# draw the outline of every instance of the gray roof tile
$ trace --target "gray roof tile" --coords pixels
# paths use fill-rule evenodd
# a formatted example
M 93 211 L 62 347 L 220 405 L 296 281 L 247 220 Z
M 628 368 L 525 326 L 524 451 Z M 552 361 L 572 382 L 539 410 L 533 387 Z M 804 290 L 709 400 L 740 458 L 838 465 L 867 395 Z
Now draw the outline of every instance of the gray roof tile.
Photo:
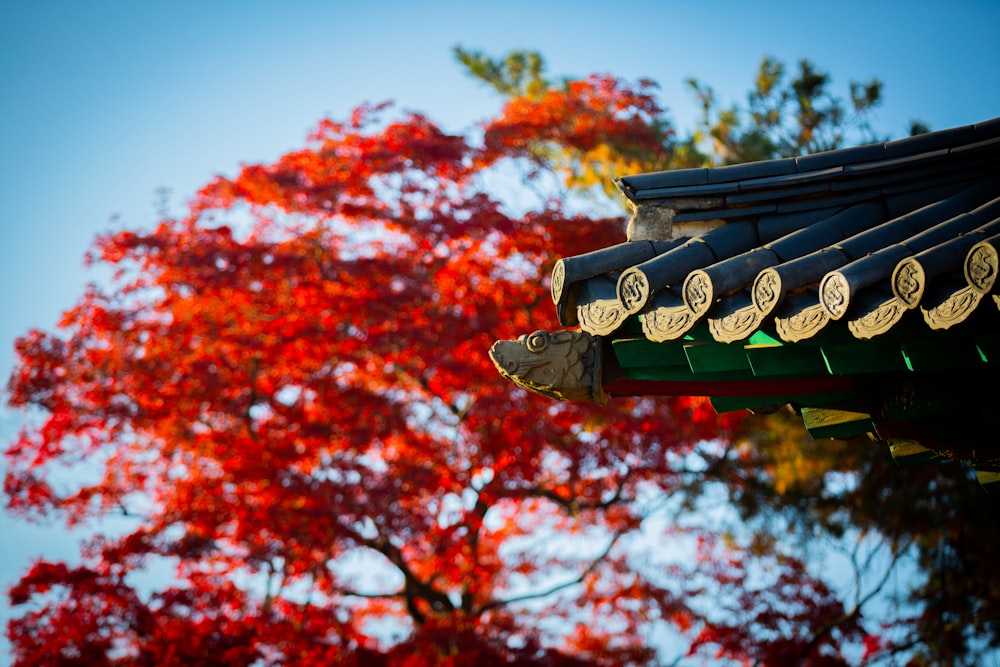
M 729 336 L 722 321 L 738 319 L 746 334 L 766 330 L 777 336 L 809 319 L 814 329 L 797 329 L 787 336 L 799 341 L 835 327 L 848 328 L 853 336 L 871 337 L 873 329 L 857 318 L 892 310 L 894 319 L 879 320 L 889 331 L 901 320 L 890 279 L 903 260 L 927 261 L 927 270 L 908 269 L 905 276 L 973 289 L 965 274 L 966 256 L 976 243 L 995 233 L 1000 207 L 1000 118 L 899 140 L 791 158 L 713 168 L 650 173 L 624 177 L 617 181 L 623 193 L 639 207 L 650 204 L 672 208 L 674 224 L 710 221 L 723 226 L 671 248 L 661 245 L 655 254 L 640 253 L 630 265 L 610 267 L 599 259 L 569 258 L 562 261 L 574 267 L 576 285 L 564 286 L 560 314 L 571 300 L 580 313 L 588 309 L 604 314 L 599 335 L 614 336 L 616 328 L 607 324 L 612 305 L 628 316 L 638 315 L 647 336 L 654 340 L 674 340 L 706 321 L 713 336 Z M 559 319 L 567 326 L 579 320 L 587 331 L 586 318 L 568 315 Z M 981 298 L 978 308 L 997 308 L 997 301 Z M 817 326 L 820 305 L 827 322 Z M 617 283 L 617 295 L 610 295 L 610 283 Z

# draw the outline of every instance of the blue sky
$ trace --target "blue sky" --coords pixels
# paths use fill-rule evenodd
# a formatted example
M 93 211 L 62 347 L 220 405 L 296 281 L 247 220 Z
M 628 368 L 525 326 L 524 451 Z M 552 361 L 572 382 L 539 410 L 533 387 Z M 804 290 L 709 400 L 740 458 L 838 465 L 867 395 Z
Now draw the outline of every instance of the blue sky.
M 516 48 L 540 49 L 553 76 L 607 72 L 629 79 L 648 77 L 661 83 L 661 99 L 680 128 L 690 127 L 698 113 L 681 82 L 692 75 L 715 87 L 724 101 L 742 100 L 762 56 L 771 55 L 790 64 L 806 57 L 833 75 L 835 92 L 846 96 L 848 80 L 882 79 L 886 101 L 875 117 L 876 130 L 892 137 L 902 136 L 911 117 L 941 129 L 1000 117 L 1000 3 L 983 1 L 835 2 L 550 2 L 514 0 L 503 2 L 284 1 L 60 2 L 41 0 L 0 5 L 0 368 L 3 383 L 13 366 L 13 340 L 32 327 L 51 328 L 90 278 L 80 260 L 98 232 L 154 224 L 157 189 L 169 188 L 171 205 L 178 207 L 214 173 L 232 174 L 241 163 L 269 160 L 297 146 L 320 117 L 345 115 L 358 102 L 394 99 L 400 107 L 424 112 L 449 130 L 460 131 L 495 112 L 498 99 L 462 73 L 450 53 L 455 44 L 499 55 Z M 35 555 L 72 557 L 72 544 L 62 531 L 26 527 L 0 512 L 0 585 L 6 587 Z M 0 407 L 0 446 L 14 436 L 18 418 Z M 0 624 L 9 617 L 0 602 Z M 0 642 L 0 665 L 8 647 Z

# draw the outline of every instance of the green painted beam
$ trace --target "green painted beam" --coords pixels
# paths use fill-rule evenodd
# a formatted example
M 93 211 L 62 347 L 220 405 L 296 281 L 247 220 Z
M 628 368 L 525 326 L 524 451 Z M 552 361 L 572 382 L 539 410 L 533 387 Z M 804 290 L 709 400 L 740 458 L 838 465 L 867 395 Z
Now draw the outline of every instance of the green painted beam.
M 711 343 L 704 342 L 700 343 L 691 343 L 684 346 L 684 350 L 689 366 L 694 373 L 701 373 L 725 371 L 736 371 L 751 372 L 751 367 L 743 346 L 738 344 Z
M 822 355 L 820 348 L 814 345 L 748 345 L 744 348 L 753 373 L 757 377 L 800 375 L 820 376 L 828 374 L 827 367 Z
M 688 360 L 684 350 L 684 343 L 677 341 L 659 343 L 651 341 L 642 336 L 637 338 L 617 339 L 612 341 L 612 347 L 619 365 L 626 369 L 641 368 L 680 367 L 689 372 Z
M 964 338 L 936 338 L 932 339 L 905 341 L 900 345 L 908 368 L 913 371 L 923 371 L 946 370 L 974 367 L 983 364 L 983 358 L 978 347 L 969 340 Z
M 906 361 L 898 343 L 890 341 L 856 341 L 850 344 L 833 344 L 821 346 L 821 353 L 829 373 L 836 375 L 865 374 L 904 371 L 908 370 Z

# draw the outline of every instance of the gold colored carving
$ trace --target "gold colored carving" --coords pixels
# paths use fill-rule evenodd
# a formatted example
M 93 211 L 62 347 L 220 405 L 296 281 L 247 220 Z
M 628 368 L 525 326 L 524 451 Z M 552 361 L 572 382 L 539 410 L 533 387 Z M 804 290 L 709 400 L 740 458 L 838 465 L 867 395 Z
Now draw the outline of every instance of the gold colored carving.
M 775 317 L 776 331 L 782 340 L 788 342 L 796 342 L 808 339 L 816 335 L 831 321 L 828 313 L 821 303 L 817 303 L 801 310 L 788 317 Z
M 724 317 L 718 318 L 708 318 L 709 331 L 717 342 L 728 343 L 745 340 L 757 330 L 763 318 L 761 313 L 755 305 L 751 303 L 750 305 L 737 309 Z
M 691 272 L 685 280 L 683 288 L 683 297 L 687 306 L 692 312 L 695 318 L 702 316 L 709 310 L 713 300 L 713 287 L 710 279 L 704 271 L 697 270 Z
M 848 328 L 857 339 L 872 339 L 887 332 L 900 321 L 902 317 L 908 309 L 904 305 L 897 297 L 893 296 L 880 303 L 863 315 L 848 322 Z
M 921 264 L 916 259 L 908 258 L 898 263 L 893 272 L 891 282 L 893 293 L 906 308 L 912 309 L 919 305 L 924 293 L 926 282 L 925 272 Z
M 846 313 L 850 300 L 850 287 L 845 277 L 839 272 L 831 272 L 824 277 L 820 285 L 820 302 L 831 318 L 835 320 L 840 319 Z
M 653 308 L 642 314 L 642 326 L 645 337 L 655 342 L 664 342 L 678 339 L 691 329 L 696 321 L 693 312 L 685 305 L 678 306 L 667 306 Z
M 489 356 L 501 375 L 523 388 L 542 395 L 560 400 L 596 402 L 603 405 L 609 399 L 601 386 L 602 360 L 600 340 L 583 331 L 560 331 L 551 333 L 540 330 L 513 340 L 497 340 L 489 350 Z
M 924 319 L 930 328 L 937 330 L 944 330 L 965 320 L 976 308 L 982 299 L 983 295 L 971 286 L 966 286 L 951 295 L 941 303 L 931 308 L 920 308 Z
M 618 300 L 600 299 L 590 302 L 577 308 L 577 316 L 582 330 L 594 335 L 609 335 L 619 328 L 626 318 L 628 314 L 622 307 Z
M 760 272 L 754 282 L 751 295 L 754 304 L 763 316 L 769 315 L 780 302 L 781 288 L 780 274 L 772 268 L 767 268 Z
M 964 266 L 964 275 L 969 285 L 981 294 L 987 294 L 992 290 L 998 275 L 998 252 L 989 241 L 983 241 L 973 246 L 967 254 Z
M 622 273 L 617 282 L 616 291 L 621 305 L 627 313 L 632 314 L 639 312 L 648 303 L 651 293 L 647 276 L 640 270 L 634 267 Z

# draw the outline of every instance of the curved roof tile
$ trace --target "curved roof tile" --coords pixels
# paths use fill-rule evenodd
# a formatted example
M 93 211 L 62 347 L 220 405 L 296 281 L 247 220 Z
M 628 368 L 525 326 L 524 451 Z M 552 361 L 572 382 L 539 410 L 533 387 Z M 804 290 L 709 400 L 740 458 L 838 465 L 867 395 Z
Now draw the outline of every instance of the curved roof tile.
M 577 326 L 595 335 L 610 336 L 637 314 L 647 338 L 656 341 L 676 340 L 704 321 L 719 342 L 741 341 L 764 329 L 789 342 L 806 340 L 838 321 L 858 338 L 870 339 L 893 329 L 906 313 L 922 307 L 928 327 L 951 326 L 967 318 L 988 299 L 971 300 L 969 291 L 979 294 L 964 277 L 969 250 L 1000 230 L 1000 118 L 904 139 L 804 156 L 720 167 L 649 173 L 620 178 L 615 182 L 634 208 L 631 238 L 620 245 L 560 261 L 553 276 L 553 296 L 562 326 Z M 651 232 L 640 227 L 647 212 L 654 210 L 660 226 Z M 946 297 L 930 286 L 950 284 Z

